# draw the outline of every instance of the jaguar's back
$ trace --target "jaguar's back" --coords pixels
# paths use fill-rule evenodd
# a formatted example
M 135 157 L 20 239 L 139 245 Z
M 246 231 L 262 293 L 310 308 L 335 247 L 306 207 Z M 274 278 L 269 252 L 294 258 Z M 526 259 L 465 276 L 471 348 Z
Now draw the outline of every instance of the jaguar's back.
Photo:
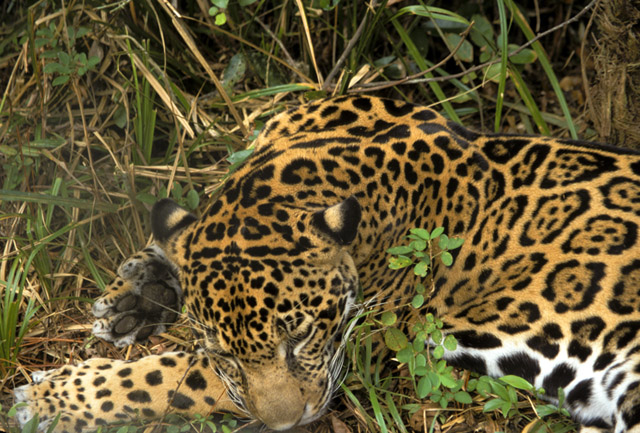
M 287 149 L 288 156 L 279 173 L 297 174 L 289 178 L 273 176 L 284 184 L 295 185 L 305 196 L 295 200 L 299 205 L 329 205 L 353 195 L 362 207 L 362 219 L 350 252 L 355 261 L 366 298 L 375 296 L 394 305 L 408 304 L 415 284 L 413 273 L 388 269 L 386 248 L 401 244 L 410 227 L 444 227 L 446 232 L 466 239 L 451 268 L 435 268 L 435 290 L 428 304 L 458 338 L 460 348 L 448 357 L 452 362 L 492 376 L 516 374 L 545 389 L 550 397 L 556 397 L 558 387 L 565 388 L 567 405 L 582 423 L 602 427 L 616 425 L 616 431 L 627 431 L 640 422 L 640 244 L 640 156 L 634 151 L 554 138 L 476 134 L 445 120 L 433 111 L 404 103 L 366 98 L 348 98 L 315 104 L 275 120 L 263 137 L 259 154 L 273 148 Z M 303 186 L 315 178 L 326 191 Z
M 220 194 L 200 220 L 164 200 L 155 207 L 152 215 L 154 235 L 170 261 L 178 265 L 187 310 L 207 330 L 206 355 L 192 354 L 193 364 L 203 363 L 193 390 L 219 390 L 221 379 L 235 403 L 275 430 L 313 421 L 326 409 L 338 378 L 335 342 L 350 315 L 359 284 L 366 299 L 374 298 L 388 309 L 408 304 L 418 279 L 411 270 L 390 270 L 386 249 L 403 243 L 410 227 L 444 227 L 448 234 L 465 238 L 451 268 L 435 267 L 432 276 L 435 289 L 428 304 L 458 339 L 459 348 L 446 356 L 454 363 L 490 375 L 518 374 L 556 397 L 558 387 L 565 388 L 567 405 L 581 424 L 622 431 L 640 431 L 640 245 L 640 155 L 631 151 L 553 138 L 477 134 L 448 121 L 432 110 L 400 102 L 367 97 L 345 97 L 316 102 L 273 118 L 259 138 L 254 155 L 230 177 Z M 134 341 L 142 323 L 132 329 L 127 340 L 116 331 L 125 326 L 113 308 L 124 296 L 116 283 L 93 309 L 105 318 L 97 328 L 100 335 L 115 341 Z M 212 394 L 192 399 L 193 405 L 179 408 L 192 413 L 213 402 Z M 149 409 L 162 403 L 150 397 L 150 401 L 125 401 L 124 407 Z M 423 312 L 404 307 L 400 321 L 411 325 Z M 184 370 L 168 370 L 163 363 L 148 362 L 166 377 L 180 377 Z M 118 387 L 108 374 L 97 388 Z M 39 388 L 32 387 L 30 400 L 37 401 Z M 147 268 L 154 259 L 136 258 Z M 210 372 L 210 362 L 214 363 L 217 376 Z

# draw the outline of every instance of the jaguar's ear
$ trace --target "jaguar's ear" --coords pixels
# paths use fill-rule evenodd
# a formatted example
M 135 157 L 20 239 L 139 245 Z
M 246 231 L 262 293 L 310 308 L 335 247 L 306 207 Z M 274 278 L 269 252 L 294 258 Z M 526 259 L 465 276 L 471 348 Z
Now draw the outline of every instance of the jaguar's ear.
M 151 221 L 153 234 L 155 239 L 160 245 L 164 245 L 170 239 L 197 220 L 196 216 L 182 208 L 171 199 L 161 199 L 154 204 L 151 213 Z
M 311 221 L 313 226 L 323 233 L 327 235 L 333 240 L 340 245 L 348 245 L 355 239 L 362 214 L 360 205 L 354 195 L 341 202 L 322 211 L 315 212 L 312 216 Z

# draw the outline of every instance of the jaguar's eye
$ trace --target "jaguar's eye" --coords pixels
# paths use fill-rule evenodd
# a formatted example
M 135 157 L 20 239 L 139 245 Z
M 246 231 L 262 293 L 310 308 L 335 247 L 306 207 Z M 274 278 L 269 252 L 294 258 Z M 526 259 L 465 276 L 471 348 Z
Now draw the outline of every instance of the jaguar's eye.
M 300 334 L 295 336 L 292 340 L 293 340 L 293 355 L 296 357 L 305 346 L 312 338 L 315 333 L 313 326 L 309 324 Z

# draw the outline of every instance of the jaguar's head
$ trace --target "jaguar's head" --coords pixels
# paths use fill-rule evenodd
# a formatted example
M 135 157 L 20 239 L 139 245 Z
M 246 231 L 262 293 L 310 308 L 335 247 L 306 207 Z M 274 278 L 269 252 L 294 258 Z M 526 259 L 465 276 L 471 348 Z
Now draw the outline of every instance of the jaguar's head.
M 186 304 L 192 317 L 206 334 L 206 348 L 212 354 L 218 374 L 227 383 L 230 395 L 241 408 L 274 430 L 281 430 L 312 421 L 321 415 L 337 385 L 341 363 L 338 345 L 341 334 L 355 300 L 358 286 L 358 275 L 350 252 L 361 218 L 361 208 L 355 196 L 328 207 L 301 207 L 290 204 L 266 202 L 247 207 L 228 205 L 223 197 L 213 203 L 200 221 L 168 199 L 158 202 L 152 212 L 152 225 L 155 238 L 171 260 L 179 266 Z

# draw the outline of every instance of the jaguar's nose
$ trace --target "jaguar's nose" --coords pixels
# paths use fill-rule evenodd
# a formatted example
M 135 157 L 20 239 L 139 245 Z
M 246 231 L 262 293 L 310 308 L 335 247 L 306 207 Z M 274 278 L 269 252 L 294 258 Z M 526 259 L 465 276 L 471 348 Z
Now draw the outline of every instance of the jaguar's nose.
M 299 424 L 302 418 L 306 404 L 300 400 L 294 402 L 284 398 L 278 398 L 278 394 L 274 394 L 266 403 L 265 408 L 259 406 L 255 408 L 257 412 L 255 415 L 269 428 L 276 431 L 280 431 L 287 430 Z
M 307 405 L 299 383 L 296 379 L 287 372 L 284 368 L 266 368 L 256 371 L 246 370 L 247 385 L 246 401 L 248 410 L 269 428 L 278 431 L 286 430 L 300 423 Z

